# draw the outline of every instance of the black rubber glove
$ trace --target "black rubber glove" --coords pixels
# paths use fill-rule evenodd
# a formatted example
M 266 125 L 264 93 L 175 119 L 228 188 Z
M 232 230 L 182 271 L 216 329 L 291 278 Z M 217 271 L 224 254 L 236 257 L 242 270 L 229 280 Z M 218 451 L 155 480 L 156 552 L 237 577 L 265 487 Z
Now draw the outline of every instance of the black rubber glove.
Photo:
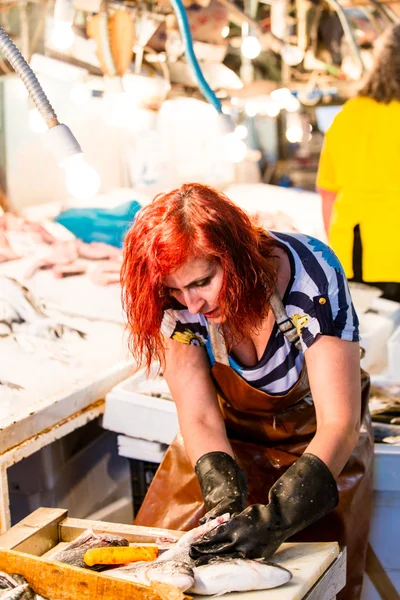
M 270 489 L 268 505 L 255 504 L 249 507 L 229 521 L 203 537 L 201 541 L 193 545 L 190 550 L 190 555 L 197 565 L 204 564 L 217 555 L 226 555 L 247 558 L 269 558 L 285 540 L 330 512 L 338 503 L 338 492 L 336 483 L 328 467 L 317 457 L 311 454 L 303 454 L 279 479 Z
M 195 472 L 199 481 L 202 494 L 205 506 L 208 512 L 199 522 L 202 523 L 228 512 L 232 515 L 239 513 L 245 508 L 247 497 L 247 479 L 245 474 L 239 467 L 235 460 L 229 455 L 223 452 L 210 452 L 199 458 L 195 466 Z

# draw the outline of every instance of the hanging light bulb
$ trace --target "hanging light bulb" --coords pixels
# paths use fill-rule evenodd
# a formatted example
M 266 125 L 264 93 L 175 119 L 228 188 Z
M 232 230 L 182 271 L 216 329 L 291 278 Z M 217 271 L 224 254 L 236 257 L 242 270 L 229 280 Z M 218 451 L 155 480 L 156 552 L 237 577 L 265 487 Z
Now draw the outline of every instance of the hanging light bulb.
M 66 50 L 71 47 L 75 39 L 75 35 L 72 29 L 72 22 L 56 21 L 55 19 L 53 28 L 50 35 L 50 40 L 52 45 L 59 50 Z
M 235 134 L 238 138 L 243 140 L 244 139 L 246 138 L 248 134 L 248 130 L 246 126 L 247 125 L 237 125 L 235 129 Z
M 263 114 L 272 118 L 278 116 L 280 112 L 281 109 L 278 103 L 272 99 L 273 98 L 268 97 L 265 102 L 265 104 L 263 110 Z
M 60 165 L 65 169 L 66 177 L 66 186 L 71 195 L 78 200 L 87 200 L 95 196 L 100 187 L 100 178 L 98 172 L 92 167 L 86 163 L 83 157 L 83 154 L 76 154 L 65 159 Z
M 303 139 L 303 130 L 301 126 L 294 125 L 289 127 L 288 127 L 286 131 L 286 136 L 287 140 L 291 143 L 300 143 Z
M 229 25 L 225 25 L 227 26 L 224 26 L 221 32 L 221 36 L 224 38 L 226 38 L 228 37 L 230 32 L 230 28 Z
M 291 66 L 295 66 L 301 63 L 304 58 L 304 53 L 298 46 L 286 44 L 280 49 L 281 56 L 283 60 L 287 65 Z
M 259 41 L 257 37 L 249 35 L 243 38 L 241 46 L 241 50 L 244 57 L 250 59 L 255 59 L 259 55 L 261 50 L 261 46 Z
M 288 112 L 294 112 L 298 111 L 300 107 L 300 103 L 298 99 L 294 96 L 288 88 L 280 88 L 271 92 L 270 96 L 274 102 L 276 102 L 280 107 Z
M 57 49 L 63 51 L 71 47 L 74 41 L 75 37 L 72 27 L 75 10 L 71 0 L 56 0 L 54 6 L 54 15 L 53 28 L 50 35 L 50 43 Z
M 245 159 L 247 152 L 247 146 L 244 141 L 239 138 L 235 132 L 233 132 L 224 136 L 223 143 L 224 149 L 224 153 L 228 161 L 235 163 L 239 163 Z
M 293 113 L 287 115 L 286 125 L 287 125 L 285 134 L 288 141 L 293 144 L 302 142 L 304 137 L 304 131 L 301 116 L 297 113 Z

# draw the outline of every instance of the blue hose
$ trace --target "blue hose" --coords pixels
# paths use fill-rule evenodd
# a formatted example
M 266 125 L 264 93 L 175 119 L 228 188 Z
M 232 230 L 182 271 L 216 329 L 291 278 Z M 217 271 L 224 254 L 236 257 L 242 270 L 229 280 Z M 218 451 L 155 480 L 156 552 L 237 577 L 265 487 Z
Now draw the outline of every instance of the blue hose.
M 186 58 L 195 75 L 200 91 L 209 103 L 215 108 L 218 113 L 222 113 L 222 105 L 220 101 L 216 96 L 204 77 L 194 52 L 192 38 L 186 11 L 181 0 L 171 0 L 171 3 L 175 12 L 184 46 Z

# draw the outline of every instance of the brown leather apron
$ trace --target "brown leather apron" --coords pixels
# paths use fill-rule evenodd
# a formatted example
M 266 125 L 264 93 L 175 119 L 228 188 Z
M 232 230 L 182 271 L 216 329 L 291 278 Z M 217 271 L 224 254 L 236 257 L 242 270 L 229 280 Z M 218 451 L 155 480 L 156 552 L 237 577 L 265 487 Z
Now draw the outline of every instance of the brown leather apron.
M 226 347 L 210 327 L 211 341 L 216 362 L 211 371 L 219 396 L 219 400 L 225 421 L 228 435 L 238 463 L 247 474 L 249 487 L 248 504 L 268 503 L 268 491 L 274 483 L 306 450 L 316 431 L 316 417 L 305 366 L 297 383 L 287 394 L 281 396 L 271 395 L 250 386 L 229 366 Z M 347 547 L 347 586 L 338 596 L 338 600 L 356 600 L 360 597 L 368 540 L 372 501 L 372 476 L 373 442 L 370 418 L 368 410 L 369 376 L 361 371 L 363 415 L 359 441 L 348 462 L 337 481 L 340 501 L 338 507 L 328 515 L 293 537 L 290 541 L 336 541 Z M 160 527 L 178 530 L 188 530 L 198 525 L 198 520 L 205 512 L 199 485 L 184 448 L 182 437 L 179 433 L 168 450 L 154 478 L 135 521 L 137 525 Z M 287 337 L 284 327 L 280 328 Z

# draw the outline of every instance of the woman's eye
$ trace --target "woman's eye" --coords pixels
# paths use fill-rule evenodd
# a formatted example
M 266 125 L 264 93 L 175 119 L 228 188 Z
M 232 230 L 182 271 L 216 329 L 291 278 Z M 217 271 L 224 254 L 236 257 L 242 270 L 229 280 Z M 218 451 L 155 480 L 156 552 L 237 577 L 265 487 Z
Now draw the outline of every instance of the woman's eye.
M 211 278 L 209 278 L 207 279 L 196 283 L 196 287 L 203 287 L 207 286 L 211 282 Z

